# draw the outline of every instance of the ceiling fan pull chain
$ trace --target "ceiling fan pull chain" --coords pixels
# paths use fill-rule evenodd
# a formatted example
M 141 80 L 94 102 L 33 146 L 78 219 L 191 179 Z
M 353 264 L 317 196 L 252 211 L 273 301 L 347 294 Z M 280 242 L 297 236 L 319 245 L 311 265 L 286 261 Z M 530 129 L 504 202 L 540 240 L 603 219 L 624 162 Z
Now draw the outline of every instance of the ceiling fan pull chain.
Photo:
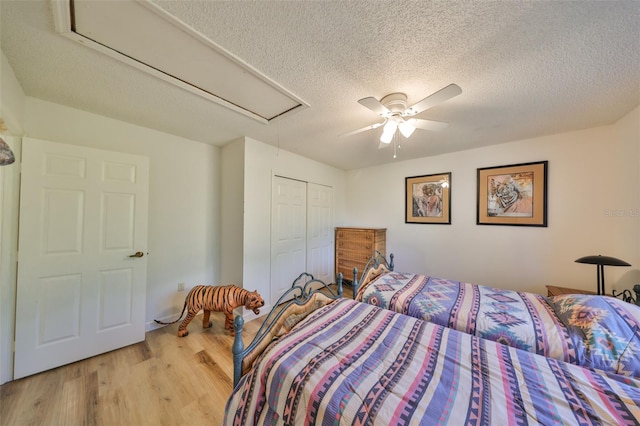
M 394 150 L 393 159 L 396 159 L 397 157 L 397 145 L 398 147 L 397 140 L 397 134 L 394 133 L 393 140 L 393 144 Z

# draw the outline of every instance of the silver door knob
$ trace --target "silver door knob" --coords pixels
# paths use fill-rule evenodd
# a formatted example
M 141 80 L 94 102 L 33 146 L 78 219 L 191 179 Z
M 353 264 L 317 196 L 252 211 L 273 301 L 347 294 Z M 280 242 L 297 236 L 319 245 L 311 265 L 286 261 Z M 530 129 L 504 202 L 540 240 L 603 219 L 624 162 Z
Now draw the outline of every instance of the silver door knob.
M 144 253 L 140 251 L 139 251 L 134 254 L 129 256 L 131 258 L 140 258 L 144 256 Z

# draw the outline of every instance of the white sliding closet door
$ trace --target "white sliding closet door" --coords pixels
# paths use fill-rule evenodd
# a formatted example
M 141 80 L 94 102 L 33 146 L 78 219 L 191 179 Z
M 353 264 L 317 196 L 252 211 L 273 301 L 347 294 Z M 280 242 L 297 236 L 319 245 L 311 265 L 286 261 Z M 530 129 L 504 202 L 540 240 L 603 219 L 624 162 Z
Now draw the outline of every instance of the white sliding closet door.
M 307 188 L 307 269 L 314 277 L 322 280 L 326 283 L 330 283 L 335 281 L 334 272 L 334 238 L 333 215 L 333 188 L 318 184 L 308 183 Z
M 271 292 L 270 303 L 274 304 L 283 293 L 290 287 L 293 280 L 302 272 L 306 271 L 306 182 L 274 176 L 272 187 L 272 212 L 271 225 L 272 229 L 271 260 Z
M 333 188 L 278 176 L 274 176 L 272 187 L 271 294 L 270 301 L 272 305 L 290 287 L 294 279 L 304 271 L 328 283 L 334 281 L 333 272 L 334 268 L 333 203 Z

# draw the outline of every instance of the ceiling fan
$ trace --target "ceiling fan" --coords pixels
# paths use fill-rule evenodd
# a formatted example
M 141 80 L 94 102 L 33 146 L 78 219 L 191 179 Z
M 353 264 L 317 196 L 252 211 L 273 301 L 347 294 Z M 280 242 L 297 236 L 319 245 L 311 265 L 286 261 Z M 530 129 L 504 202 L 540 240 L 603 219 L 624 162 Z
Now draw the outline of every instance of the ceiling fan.
M 397 130 L 407 138 L 411 136 L 416 128 L 430 130 L 441 130 L 449 125 L 446 123 L 437 121 L 414 118 L 412 117 L 422 112 L 462 93 L 462 89 L 457 84 L 450 84 L 413 105 L 407 108 L 407 95 L 403 93 L 393 93 L 384 97 L 379 101 L 371 96 L 358 100 L 359 103 L 384 118 L 382 122 L 373 124 L 347 133 L 341 136 L 351 135 L 383 126 L 383 132 L 380 138 L 381 147 L 391 143 Z

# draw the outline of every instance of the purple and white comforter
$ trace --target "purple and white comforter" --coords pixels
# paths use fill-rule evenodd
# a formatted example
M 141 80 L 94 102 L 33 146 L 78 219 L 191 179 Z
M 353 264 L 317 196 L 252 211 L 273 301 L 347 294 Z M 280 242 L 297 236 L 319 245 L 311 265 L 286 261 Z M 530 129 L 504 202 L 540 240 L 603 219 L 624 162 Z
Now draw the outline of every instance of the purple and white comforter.
M 341 299 L 314 312 L 265 350 L 253 367 L 239 382 L 226 405 L 224 425 L 416 425 L 555 424 L 589 425 L 598 424 L 633 425 L 640 423 L 640 381 L 626 376 L 602 373 L 513 348 L 415 318 L 348 299 Z
M 355 299 L 369 304 L 405 314 L 520 349 L 560 360 L 609 372 L 640 377 L 640 308 L 612 297 L 584 295 L 567 295 L 548 298 L 537 294 L 508 290 L 409 273 L 388 272 L 361 288 Z

